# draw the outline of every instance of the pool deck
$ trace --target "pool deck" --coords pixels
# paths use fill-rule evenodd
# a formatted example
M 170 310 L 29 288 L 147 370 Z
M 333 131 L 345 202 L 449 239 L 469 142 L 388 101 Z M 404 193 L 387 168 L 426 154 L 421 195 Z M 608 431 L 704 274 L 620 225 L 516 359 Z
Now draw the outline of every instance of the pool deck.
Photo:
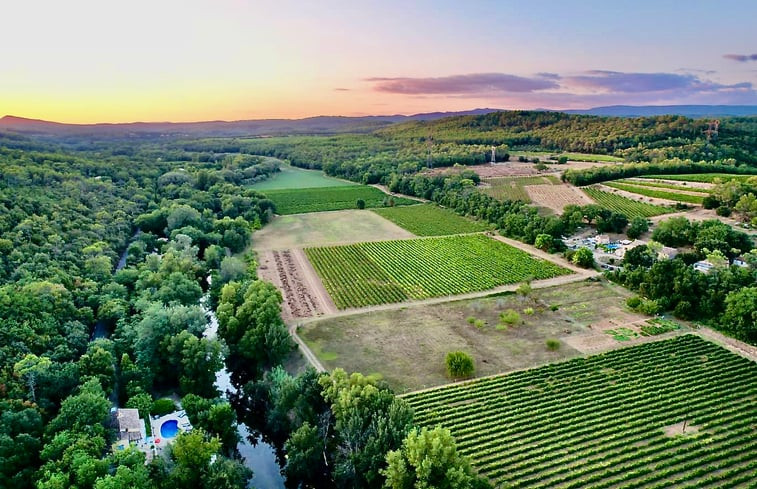
M 193 428 L 190 423 L 185 411 L 181 410 L 182 411 L 176 411 L 167 415 L 159 417 L 150 416 L 150 421 L 153 441 L 155 441 L 156 447 L 161 448 L 166 446 L 172 442 L 176 437 L 163 438 L 160 429 L 163 424 L 174 419 L 176 421 L 179 429 L 178 433 L 189 431 Z

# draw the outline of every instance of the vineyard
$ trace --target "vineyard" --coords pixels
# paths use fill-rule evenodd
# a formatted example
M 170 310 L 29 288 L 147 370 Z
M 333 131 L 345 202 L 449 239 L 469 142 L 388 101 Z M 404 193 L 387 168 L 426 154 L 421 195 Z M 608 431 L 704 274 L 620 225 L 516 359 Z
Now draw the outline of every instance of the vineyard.
M 757 483 L 757 440 L 754 423 L 757 418 L 757 364 L 691 334 L 525 371 L 429 390 L 404 396 L 415 411 L 415 422 L 421 426 L 443 426 L 451 430 L 460 452 L 471 457 L 475 467 L 499 487 L 576 489 L 585 487 L 619 489 L 685 487 L 754 487 Z
M 519 200 L 527 203 L 531 201 L 524 187 L 531 185 L 559 185 L 560 181 L 553 175 L 545 176 L 509 177 L 499 177 L 482 179 L 486 186 L 481 186 L 480 191 L 498 200 Z
M 438 236 L 479 232 L 489 229 L 482 223 L 458 215 L 453 211 L 430 204 L 375 209 L 374 212 L 418 236 Z
M 350 185 L 346 186 L 273 190 L 263 192 L 267 197 L 273 201 L 276 206 L 276 213 L 282 215 L 335 210 L 356 209 L 358 199 L 364 200 L 367 208 L 380 207 L 391 201 L 395 205 L 405 205 L 417 203 L 413 200 L 397 197 L 391 197 L 377 188 L 361 185 Z
M 673 209 L 646 203 L 640 202 L 611 193 L 600 190 L 594 187 L 586 187 L 581 189 L 601 206 L 613 211 L 619 212 L 625 215 L 630 219 L 634 217 L 651 217 L 671 212 L 673 212 Z
M 609 187 L 644 196 L 655 198 L 664 199 L 676 202 L 682 202 L 696 204 L 701 204 L 706 194 L 703 194 L 686 190 L 687 193 L 679 192 L 657 188 L 652 188 L 647 186 L 630 184 L 623 182 L 606 182 L 603 184 Z
M 710 193 L 710 189 L 699 186 L 686 185 L 690 182 L 683 182 L 678 184 L 657 180 L 652 180 L 648 179 L 644 180 L 639 177 L 635 179 L 627 179 L 617 180 L 616 182 L 638 186 L 669 189 L 679 191 L 696 192 L 706 194 Z M 701 182 L 697 182 L 697 185 L 707 185 Z
M 703 173 L 701 174 L 684 174 L 662 175 L 654 175 L 642 176 L 638 178 L 653 179 L 660 179 L 678 181 L 700 182 L 705 183 L 713 183 L 717 178 L 724 181 L 733 180 L 737 180 L 743 182 L 756 175 L 741 175 L 717 173 Z
M 359 307 L 479 291 L 529 279 L 546 279 L 571 272 L 544 260 L 536 259 L 527 253 L 481 234 L 442 237 L 361 243 L 349 245 L 314 248 L 307 248 L 305 252 L 338 308 Z

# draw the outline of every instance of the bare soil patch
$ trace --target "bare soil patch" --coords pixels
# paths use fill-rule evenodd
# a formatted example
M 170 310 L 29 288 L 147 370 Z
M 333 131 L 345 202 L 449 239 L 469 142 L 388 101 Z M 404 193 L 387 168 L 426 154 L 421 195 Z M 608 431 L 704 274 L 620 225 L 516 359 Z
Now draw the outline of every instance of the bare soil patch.
M 338 367 L 367 374 L 379 374 L 399 393 L 448 383 L 444 363 L 445 353 L 455 350 L 466 351 L 474 357 L 477 377 L 542 365 L 559 360 L 633 344 L 637 341 L 618 342 L 609 335 L 590 326 L 608 317 L 622 317 L 634 322 L 643 317 L 625 311 L 625 301 L 629 293 L 611 283 L 582 281 L 533 291 L 527 298 L 516 294 L 420 305 L 335 316 L 306 322 L 298 329 L 300 336 L 315 353 L 327 369 Z M 520 314 L 520 322 L 510 326 L 500 325 L 500 314 L 510 309 Z M 552 337 L 562 342 L 558 351 L 548 351 L 545 342 Z
M 282 315 L 285 321 L 289 320 L 326 314 L 336 310 L 328 295 L 312 269 L 308 270 L 309 263 L 300 249 L 291 250 L 276 250 L 263 252 L 259 255 L 260 263 L 258 272 L 261 277 L 270 281 L 276 285 L 282 293 L 283 301 Z
M 529 185 L 524 187 L 530 199 L 535 205 L 548 208 L 559 214 L 568 205 L 579 205 L 581 206 L 593 203 L 591 199 L 574 187 L 566 184 L 561 185 Z
M 666 436 L 671 437 L 682 435 L 690 435 L 698 433 L 700 431 L 700 427 L 695 425 L 691 425 L 685 421 L 664 427 L 664 431 Z

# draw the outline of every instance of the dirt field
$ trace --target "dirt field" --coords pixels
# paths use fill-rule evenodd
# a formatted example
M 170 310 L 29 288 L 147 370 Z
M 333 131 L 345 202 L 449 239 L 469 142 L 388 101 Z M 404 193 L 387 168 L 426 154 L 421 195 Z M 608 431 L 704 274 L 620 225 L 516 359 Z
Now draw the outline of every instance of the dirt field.
M 416 236 L 370 210 L 344 210 L 337 211 L 279 216 L 252 236 L 252 248 L 257 251 L 274 250 L 353 243 L 358 242 L 410 238 Z
M 631 327 L 645 318 L 627 311 L 624 304 L 629 292 L 619 287 L 603 282 L 579 282 L 535 291 L 528 297 L 509 295 L 410 307 L 324 319 L 303 324 L 298 330 L 299 334 L 328 369 L 342 367 L 349 371 L 380 374 L 400 393 L 450 382 L 445 375 L 444 358 L 447 352 L 458 349 L 469 352 L 475 360 L 477 377 L 525 368 L 633 343 L 638 340 L 619 342 L 603 330 L 616 325 Z M 521 324 L 500 328 L 499 314 L 511 308 L 520 314 Z M 548 338 L 559 338 L 562 347 L 556 352 L 547 350 L 545 343 Z M 480 327 L 469 323 L 469 318 L 480 321 Z M 605 321 L 607 317 L 617 318 L 611 323 Z M 533 308 L 533 315 L 524 311 Z M 556 304 L 557 311 L 549 309 Z
M 542 207 L 546 207 L 557 213 L 562 213 L 565 206 L 573 204 L 576 205 L 583 205 L 592 204 L 593 202 L 588 196 L 571 185 L 565 184 L 560 185 L 533 185 L 525 186 L 524 188 L 533 204 Z
M 263 251 L 258 257 L 259 263 L 258 273 L 261 277 L 274 283 L 282 293 L 283 299 L 282 316 L 285 321 L 290 321 L 297 318 L 311 317 L 335 312 L 336 308 L 330 298 L 301 249 Z
M 570 169 L 583 169 L 610 164 L 612 163 L 584 162 L 571 161 L 566 164 L 550 164 L 546 161 L 542 161 L 549 167 L 544 172 L 540 172 L 535 168 L 535 164 L 515 161 L 511 159 L 511 161 L 501 163 L 466 166 L 462 168 L 472 170 L 482 178 L 486 178 L 516 176 L 527 176 L 553 174 L 558 177 L 564 171 Z M 430 171 L 430 173 L 437 174 L 454 171 L 452 168 L 437 168 Z

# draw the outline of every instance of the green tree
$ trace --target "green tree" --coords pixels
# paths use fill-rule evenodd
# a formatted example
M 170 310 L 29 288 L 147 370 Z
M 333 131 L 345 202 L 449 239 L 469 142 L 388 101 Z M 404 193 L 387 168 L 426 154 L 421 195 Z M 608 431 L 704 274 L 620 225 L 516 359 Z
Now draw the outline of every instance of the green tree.
M 554 238 L 549 234 L 542 233 L 538 235 L 537 234 L 534 244 L 535 247 L 544 251 L 549 251 L 553 248 L 554 244 Z
M 324 462 L 326 442 L 317 428 L 306 421 L 288 438 L 284 446 L 287 456 L 287 463 L 284 469 L 287 481 L 292 484 L 298 484 L 302 487 L 326 487 L 329 481 L 328 468 Z
M 649 230 L 649 220 L 644 217 L 636 216 L 631 221 L 627 231 L 627 235 L 629 239 L 636 239 L 638 238 Z
M 212 457 L 218 453 L 221 447 L 220 441 L 216 438 L 209 437 L 202 429 L 193 429 L 192 431 L 180 433 L 170 448 L 169 455 L 176 465 L 171 472 L 170 477 L 175 487 L 201 487 L 201 482 L 209 473 Z
M 572 262 L 577 265 L 584 268 L 590 268 L 594 267 L 594 259 L 593 254 L 591 250 L 585 247 L 582 247 L 575 251 L 572 258 Z
M 466 378 L 471 377 L 475 370 L 473 358 L 467 353 L 460 351 L 447 352 L 445 363 L 448 375 L 453 379 Z
M 423 489 L 427 488 L 444 489 L 482 489 L 492 487 L 487 481 L 476 474 L 467 458 L 457 452 L 455 441 L 447 429 L 437 427 L 433 429 L 423 428 L 419 431 L 415 429 L 408 434 L 402 445 L 401 449 L 388 452 L 386 456 L 387 466 L 383 473 L 386 477 L 385 488 L 390 489 Z
M 735 337 L 757 345 L 757 287 L 746 287 L 736 291 L 729 293 L 725 300 L 725 312 L 720 321 L 721 328 Z
M 32 353 L 28 353 L 19 361 L 14 366 L 14 374 L 24 379 L 29 389 L 29 396 L 32 401 L 36 402 L 36 393 L 37 379 L 39 375 L 44 373 L 51 367 L 52 363 L 48 357 L 38 357 Z

